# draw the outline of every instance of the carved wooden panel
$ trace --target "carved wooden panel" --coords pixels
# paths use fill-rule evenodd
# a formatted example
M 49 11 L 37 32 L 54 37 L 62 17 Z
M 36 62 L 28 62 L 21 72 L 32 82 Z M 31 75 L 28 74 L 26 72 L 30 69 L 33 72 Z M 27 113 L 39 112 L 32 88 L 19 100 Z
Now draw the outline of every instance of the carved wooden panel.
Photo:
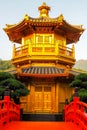
M 51 105 L 52 107 L 51 103 L 52 105 L 51 94 L 51 87 L 49 86 L 36 86 L 35 88 L 35 92 L 34 96 L 35 94 L 34 99 L 34 111 L 39 112 L 50 112 L 51 110 Z

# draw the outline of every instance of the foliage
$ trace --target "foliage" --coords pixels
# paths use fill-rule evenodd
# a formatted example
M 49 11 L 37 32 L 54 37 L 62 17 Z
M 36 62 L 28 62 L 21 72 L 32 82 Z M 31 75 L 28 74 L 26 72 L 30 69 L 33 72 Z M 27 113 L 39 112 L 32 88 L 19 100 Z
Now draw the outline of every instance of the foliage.
M 0 82 L 6 79 L 10 78 L 15 79 L 14 75 L 13 75 L 10 73 L 4 72 L 0 72 Z
M 14 66 L 11 62 L 10 60 L 1 60 L 0 58 L 0 71 L 2 71 L 14 68 Z
M 81 84 L 81 80 L 77 79 L 74 80 L 74 81 L 70 83 L 70 87 L 77 87 L 75 86 L 79 87 Z
M 74 87 L 85 88 L 87 89 L 87 74 L 83 73 L 82 73 L 78 75 L 74 78 L 74 80 L 70 83 L 70 87 Z
M 79 90 L 79 95 L 82 101 L 87 103 L 87 90 L 83 88 Z
M 0 96 L 2 96 L 5 90 L 5 88 L 1 86 L 0 87 Z
M 74 78 L 74 80 L 70 83 L 70 87 L 78 87 L 79 89 L 78 93 L 81 100 L 82 101 L 87 103 L 87 74 L 83 73 L 82 73 L 78 75 Z M 72 100 L 72 99 L 74 95 L 72 95 L 70 100 Z
M 15 79 L 14 75 L 11 74 L 7 72 L 0 72 L 0 96 L 3 96 L 7 86 L 9 86 L 9 87 L 11 94 L 11 98 L 15 99 L 19 97 L 28 95 L 29 91 L 25 86 L 25 85 L 16 79 Z
M 78 79 L 82 81 L 82 82 L 87 81 L 87 74 L 86 73 L 82 73 L 78 75 L 74 78 L 77 79 Z

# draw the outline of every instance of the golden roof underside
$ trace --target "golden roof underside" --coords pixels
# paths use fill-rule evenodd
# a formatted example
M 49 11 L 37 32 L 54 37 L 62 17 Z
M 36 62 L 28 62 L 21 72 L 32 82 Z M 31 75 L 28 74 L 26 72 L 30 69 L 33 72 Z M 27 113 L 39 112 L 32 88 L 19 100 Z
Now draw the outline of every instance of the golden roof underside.
M 10 40 L 10 41 L 18 43 L 22 43 L 21 42 L 22 37 L 24 37 L 31 34 L 36 33 L 54 33 L 59 34 L 65 37 L 66 37 L 67 44 L 75 42 L 77 42 L 79 39 L 84 30 L 80 24 L 80 26 L 72 25 L 65 21 L 62 14 L 61 16 L 60 14 L 60 16 L 56 18 L 42 17 L 36 18 L 32 18 L 27 15 L 25 15 L 24 19 L 20 22 L 18 24 L 10 25 L 7 24 L 5 28 L 3 28 L 4 30 L 7 34 Z

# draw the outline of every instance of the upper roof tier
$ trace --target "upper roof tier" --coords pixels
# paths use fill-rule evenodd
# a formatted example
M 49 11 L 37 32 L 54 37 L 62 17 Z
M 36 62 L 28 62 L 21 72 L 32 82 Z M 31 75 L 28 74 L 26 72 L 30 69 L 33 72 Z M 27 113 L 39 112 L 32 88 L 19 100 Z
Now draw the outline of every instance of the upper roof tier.
M 29 16 L 26 14 L 21 22 L 12 25 L 6 24 L 6 27 L 2 29 L 4 29 L 4 30 L 7 34 L 10 40 L 10 41 L 18 43 L 21 43 L 22 36 L 23 37 L 30 35 L 34 33 L 55 33 L 63 36 L 67 38 L 66 39 L 67 44 L 75 42 L 77 42 L 79 39 L 84 30 L 82 27 L 82 25 L 73 25 L 69 24 L 66 20 L 65 21 L 63 15 L 61 15 L 55 18 L 50 18 L 49 15 L 50 7 L 46 5 L 45 1 L 42 5 L 43 6 L 38 7 L 38 9 L 40 12 L 40 16 L 37 18 L 33 18 Z

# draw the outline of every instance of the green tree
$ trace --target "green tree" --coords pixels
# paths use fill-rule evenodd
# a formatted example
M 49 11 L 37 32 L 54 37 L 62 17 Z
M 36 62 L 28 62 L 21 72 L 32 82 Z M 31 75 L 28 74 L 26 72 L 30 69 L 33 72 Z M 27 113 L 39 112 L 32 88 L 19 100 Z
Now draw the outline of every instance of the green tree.
M 0 58 L 0 71 L 2 71 L 15 68 L 13 64 L 12 64 L 10 60 L 1 60 Z
M 5 92 L 7 85 L 9 87 L 10 91 L 10 95 L 13 100 L 14 98 L 15 103 L 17 100 L 18 98 L 19 100 L 19 97 L 28 95 L 29 91 L 25 86 L 25 85 L 15 78 L 14 75 L 10 74 L 12 73 L 4 72 L 0 72 L 0 97 L 2 97 L 3 99 L 4 93 Z
M 79 89 L 78 93 L 81 100 L 82 101 L 87 103 L 87 74 L 83 73 L 82 73 L 78 75 L 74 78 L 74 80 L 70 83 L 70 87 L 75 87 L 73 88 L 78 87 Z M 71 100 L 73 96 L 74 95 L 72 95 Z

